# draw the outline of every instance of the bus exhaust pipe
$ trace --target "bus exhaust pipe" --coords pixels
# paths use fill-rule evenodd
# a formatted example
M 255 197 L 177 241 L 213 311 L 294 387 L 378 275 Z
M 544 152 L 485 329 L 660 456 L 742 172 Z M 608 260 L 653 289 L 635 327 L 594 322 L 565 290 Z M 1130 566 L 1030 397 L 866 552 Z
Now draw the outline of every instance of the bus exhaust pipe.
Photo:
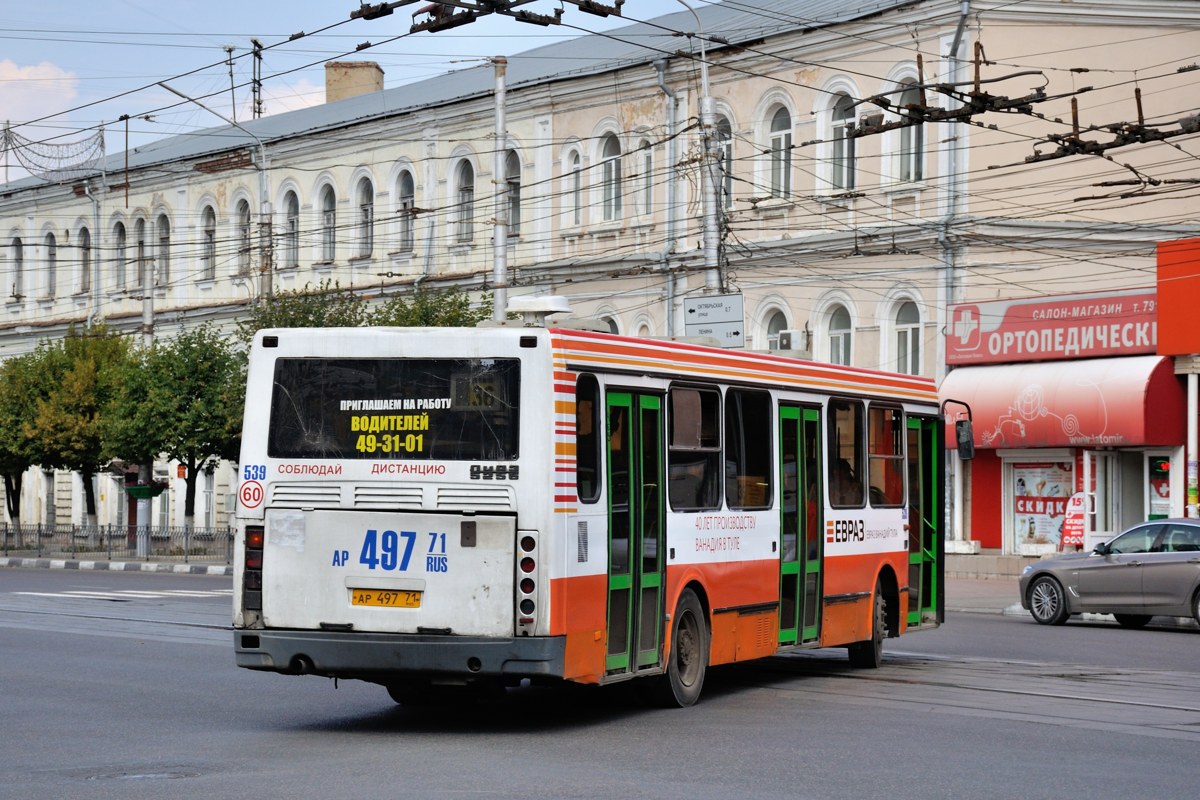
M 315 667 L 311 659 L 306 656 L 301 655 L 293 658 L 289 665 L 288 674 L 301 675 L 313 674 Z

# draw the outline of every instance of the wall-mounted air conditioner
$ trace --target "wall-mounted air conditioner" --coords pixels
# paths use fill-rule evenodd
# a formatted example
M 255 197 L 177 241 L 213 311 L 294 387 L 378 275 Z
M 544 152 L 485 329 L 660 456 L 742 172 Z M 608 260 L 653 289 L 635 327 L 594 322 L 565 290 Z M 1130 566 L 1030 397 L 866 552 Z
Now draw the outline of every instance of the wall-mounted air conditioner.
M 811 338 L 809 332 L 801 329 L 783 330 L 779 333 L 778 342 L 780 351 L 798 357 L 811 358 Z

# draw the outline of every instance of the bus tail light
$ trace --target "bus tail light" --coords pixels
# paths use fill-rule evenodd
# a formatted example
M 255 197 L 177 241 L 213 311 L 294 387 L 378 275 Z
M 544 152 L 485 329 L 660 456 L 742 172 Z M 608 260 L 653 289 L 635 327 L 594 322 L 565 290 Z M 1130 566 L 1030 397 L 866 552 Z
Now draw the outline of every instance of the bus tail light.
M 262 611 L 262 570 L 264 550 L 265 530 L 263 526 L 246 526 L 245 531 L 245 547 L 244 568 L 242 578 L 243 600 L 243 611 Z
M 539 558 L 538 545 L 536 534 L 529 532 L 521 532 L 518 537 L 516 557 L 517 574 L 515 598 L 516 606 L 516 635 L 530 636 L 535 632 L 537 617 L 537 594 L 539 577 L 538 562 Z

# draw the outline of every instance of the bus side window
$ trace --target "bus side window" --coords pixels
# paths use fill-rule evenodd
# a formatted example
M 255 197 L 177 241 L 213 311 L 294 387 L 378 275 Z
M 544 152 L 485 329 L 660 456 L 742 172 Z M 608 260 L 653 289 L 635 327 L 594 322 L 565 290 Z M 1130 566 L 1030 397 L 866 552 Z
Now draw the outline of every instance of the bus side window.
M 576 382 L 576 486 L 578 499 L 584 503 L 594 503 L 599 499 L 601 482 L 601 446 L 603 438 L 599 433 L 599 415 L 601 407 L 598 382 L 593 375 L 581 375 Z
M 715 390 L 684 387 L 673 387 L 669 396 L 669 445 L 668 496 L 673 510 L 710 510 L 720 508 L 721 502 L 720 394 Z
M 829 403 L 829 418 L 828 456 L 831 471 L 830 486 L 831 506 L 836 507 L 862 507 L 864 503 L 864 491 L 862 480 L 863 407 L 860 401 L 833 399 Z
M 772 502 L 772 461 L 771 398 L 767 392 L 731 389 L 726 392 L 725 417 L 725 465 L 726 503 L 730 509 L 769 509 Z
M 869 474 L 870 498 L 872 506 L 901 506 L 904 502 L 904 452 L 903 448 L 905 425 L 902 411 L 898 408 L 880 406 L 872 404 L 868 413 Z

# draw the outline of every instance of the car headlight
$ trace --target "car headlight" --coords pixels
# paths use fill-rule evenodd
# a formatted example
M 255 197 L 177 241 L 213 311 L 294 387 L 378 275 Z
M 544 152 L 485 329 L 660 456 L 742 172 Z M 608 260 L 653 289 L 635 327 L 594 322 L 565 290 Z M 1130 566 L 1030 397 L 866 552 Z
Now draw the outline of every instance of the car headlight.
M 1034 564 L 1030 564 L 1023 567 L 1022 576 L 1027 575 L 1032 572 L 1034 568 Z

